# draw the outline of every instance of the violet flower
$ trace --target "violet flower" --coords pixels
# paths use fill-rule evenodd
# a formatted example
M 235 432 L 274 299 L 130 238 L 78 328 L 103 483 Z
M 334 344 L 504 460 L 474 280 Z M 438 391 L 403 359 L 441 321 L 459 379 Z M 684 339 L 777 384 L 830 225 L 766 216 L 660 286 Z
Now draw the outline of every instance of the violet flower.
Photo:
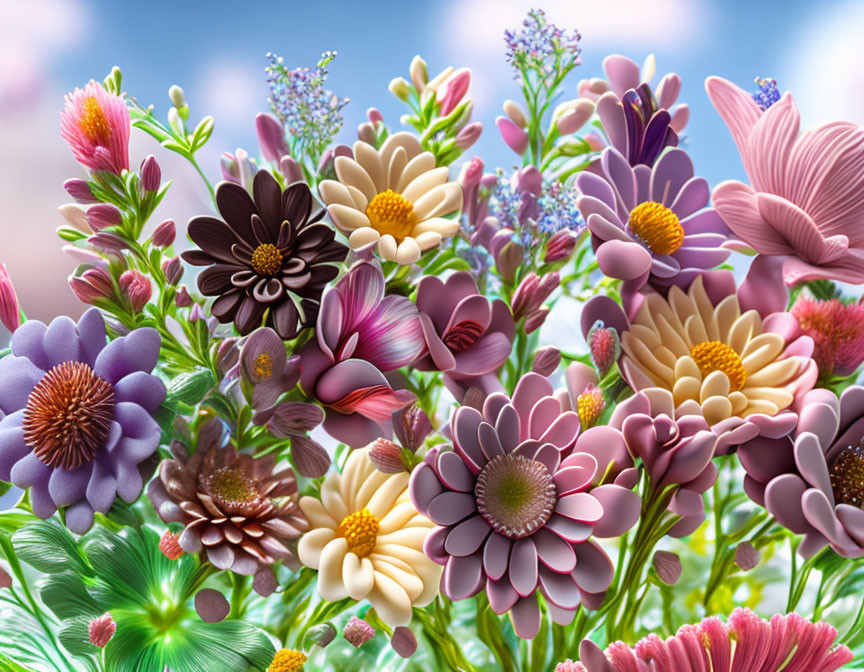
M 282 394 L 294 388 L 300 380 L 300 360 L 298 356 L 287 357 L 285 344 L 276 332 L 267 326 L 256 330 L 244 340 L 240 353 L 240 369 L 242 382 L 251 389 L 252 407 L 259 411 L 273 406 Z

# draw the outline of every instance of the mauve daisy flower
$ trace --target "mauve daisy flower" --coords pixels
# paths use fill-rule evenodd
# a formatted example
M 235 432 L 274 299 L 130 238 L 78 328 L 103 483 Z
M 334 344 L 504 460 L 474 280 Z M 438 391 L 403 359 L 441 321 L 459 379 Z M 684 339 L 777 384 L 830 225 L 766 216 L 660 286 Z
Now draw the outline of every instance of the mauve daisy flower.
M 587 171 L 577 175 L 576 184 L 582 194 L 577 204 L 588 225 L 600 270 L 607 276 L 634 282 L 637 288 L 647 281 L 657 285 L 689 284 L 700 271 L 716 267 L 728 258 L 730 251 L 720 248 L 731 234 L 718 214 L 709 207 L 710 192 L 706 179 L 694 176 L 693 164 L 686 152 L 676 148 L 665 151 L 652 167 L 638 166 L 633 169 L 615 148 L 607 148 L 601 155 L 599 176 Z
M 100 84 L 92 80 L 82 89 L 78 88 L 65 96 L 65 107 L 61 115 L 61 135 L 71 148 L 76 160 L 91 171 L 106 171 L 119 175 L 129 168 L 129 157 L 130 115 L 122 97 L 109 92 Z
M 278 561 L 292 561 L 295 555 L 288 545 L 310 527 L 299 508 L 296 476 L 290 468 L 275 471 L 276 461 L 272 455 L 257 458 L 238 452 L 227 440 L 220 420 L 210 420 L 200 430 L 194 454 L 184 454 L 182 446 L 175 451 L 176 459 L 163 460 L 158 475 L 148 486 L 148 497 L 162 520 L 167 523 L 182 523 L 185 527 L 177 541 L 186 553 L 203 552 L 215 567 L 246 575 L 270 571 L 266 568 Z
M 323 180 L 319 186 L 320 193 L 336 226 L 348 236 L 351 247 L 357 249 L 377 242 L 378 253 L 385 259 L 403 264 L 413 264 L 423 252 L 439 245 L 442 239 L 453 235 L 459 230 L 459 219 L 451 216 L 462 209 L 462 190 L 459 183 L 448 181 L 448 170 L 446 166 L 436 168 L 433 153 L 423 150 L 417 138 L 405 131 L 389 136 L 379 150 L 360 140 L 353 145 L 353 157 L 337 156 L 334 164 L 338 180 Z
M 567 661 L 556 666 L 556 672 L 780 672 L 833 672 L 853 660 L 853 655 L 847 647 L 834 644 L 838 633 L 832 626 L 821 622 L 813 623 L 797 614 L 775 615 L 767 622 L 748 609 L 735 609 L 725 625 L 719 618 L 706 618 L 700 624 L 682 626 L 676 635 L 665 640 L 653 634 L 643 639 L 632 648 L 621 642 L 615 642 L 602 651 L 591 640 L 583 640 L 580 649 L 580 662 Z
M 389 435 L 391 415 L 414 400 L 414 395 L 406 390 L 395 390 L 384 374 L 409 364 L 420 356 L 425 349 L 420 316 L 414 303 L 406 297 L 394 295 L 385 296 L 385 279 L 379 266 L 369 262 L 359 262 L 334 286 L 324 293 L 316 330 L 316 338 L 304 347 L 301 353 L 302 363 L 301 385 L 306 393 L 312 395 L 328 409 L 323 428 L 335 438 L 352 446 L 364 445 L 383 435 Z
M 349 597 L 355 601 L 368 600 L 380 618 L 390 626 L 407 625 L 411 619 L 413 606 L 423 607 L 437 596 L 441 569 L 423 554 L 423 544 L 435 526 L 415 509 L 408 492 L 408 473 L 388 474 L 379 472 L 369 458 L 369 448 L 351 451 L 342 473 L 331 471 L 321 485 L 321 499 L 307 496 L 300 499 L 300 506 L 313 528 L 301 538 L 298 549 L 299 558 L 303 564 L 318 571 L 317 584 L 320 595 L 327 601 L 335 602 Z
M 801 333 L 813 339 L 814 343 L 813 358 L 819 368 L 820 379 L 829 380 L 833 377 L 844 378 L 854 373 L 864 360 L 864 305 L 857 303 L 844 304 L 838 299 L 819 301 L 800 297 L 792 307 L 790 311 L 797 321 Z
M 97 309 L 89 309 L 76 324 L 67 317 L 58 317 L 49 326 L 31 319 L 16 330 L 11 341 L 12 354 L 0 360 L 0 430 L 0 479 L 29 490 L 33 512 L 41 518 L 48 518 L 60 507 L 66 507 L 66 526 L 82 535 L 93 523 L 94 512 L 107 513 L 117 496 L 130 503 L 139 498 L 143 485 L 141 466 L 158 448 L 161 431 L 153 415 L 165 399 L 165 385 L 151 373 L 158 360 L 160 341 L 158 332 L 149 328 L 138 329 L 107 344 L 105 322 Z
M 257 410 L 267 409 L 273 406 L 282 394 L 294 388 L 300 380 L 300 360 L 298 355 L 288 358 L 284 341 L 274 330 L 266 327 L 257 330 L 245 339 L 239 354 L 241 381 L 252 389 L 252 407 Z
M 590 536 L 616 536 L 637 522 L 639 495 L 629 492 L 637 500 L 635 512 L 620 492 L 628 492 L 617 485 L 593 486 L 599 464 L 593 456 L 576 450 L 562 459 L 577 440 L 579 421 L 574 412 L 563 412 L 548 380 L 531 372 L 520 379 L 512 399 L 501 393 L 487 397 L 482 413 L 465 405 L 456 410 L 451 420 L 453 447 L 433 447 L 411 476 L 411 496 L 416 508 L 439 526 L 425 544 L 426 554 L 445 568 L 441 585 L 443 593 L 453 601 L 468 598 L 485 589 L 493 610 L 501 615 L 509 610 L 517 635 L 532 639 L 539 630 L 541 618 L 536 594 L 539 589 L 555 623 L 570 624 L 581 602 L 596 608 L 602 600 L 614 572 L 610 560 Z
M 223 323 L 233 322 L 240 334 L 248 334 L 264 322 L 286 340 L 293 339 L 300 329 L 314 324 L 318 311 L 321 294 L 326 284 L 338 275 L 338 266 L 347 256 L 347 248 L 336 240 L 333 228 L 321 221 L 326 211 L 313 211 L 314 199 L 306 183 L 294 183 L 283 191 L 269 172 L 262 170 L 255 174 L 252 196 L 241 186 L 228 182 L 220 183 L 216 189 L 216 203 L 223 220 L 208 216 L 195 217 L 189 222 L 188 235 L 202 249 L 184 252 L 182 256 L 190 264 L 207 267 L 198 277 L 198 286 L 203 295 L 217 297 L 211 308 L 211 314 Z

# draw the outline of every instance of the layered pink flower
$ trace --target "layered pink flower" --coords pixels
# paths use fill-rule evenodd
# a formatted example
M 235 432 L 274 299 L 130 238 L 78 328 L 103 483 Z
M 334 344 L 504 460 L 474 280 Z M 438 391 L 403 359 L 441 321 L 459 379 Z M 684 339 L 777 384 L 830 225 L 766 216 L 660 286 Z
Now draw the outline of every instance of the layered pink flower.
M 301 384 L 304 390 L 319 400 L 328 409 L 323 428 L 336 439 L 353 446 L 361 446 L 391 432 L 390 421 L 392 414 L 414 400 L 414 395 L 405 390 L 396 390 L 384 374 L 409 364 L 423 353 L 425 346 L 419 313 L 409 298 L 393 295 L 385 296 L 385 280 L 380 267 L 373 263 L 361 261 L 354 265 L 340 281 L 323 294 L 316 329 L 316 339 L 303 348 L 301 355 Z
M 130 115 L 122 97 L 109 92 L 100 84 L 92 80 L 83 89 L 77 88 L 65 97 L 65 109 L 61 113 L 61 135 L 68 143 L 77 161 L 92 171 L 107 171 L 118 175 L 129 168 Z
M 812 338 L 814 342 L 813 358 L 819 368 L 821 380 L 827 380 L 834 376 L 847 377 L 854 373 L 864 360 L 864 306 L 860 303 L 843 304 L 839 299 L 820 301 L 800 297 L 792 307 L 790 312 L 796 318 L 801 333 Z
M 747 244 L 761 254 L 784 256 L 784 280 L 788 284 L 821 278 L 864 284 L 864 229 L 860 221 L 864 200 L 864 129 L 852 123 L 833 122 L 799 134 L 800 116 L 791 94 L 787 93 L 765 111 L 758 106 L 750 94 L 722 78 L 712 77 L 705 82 L 709 97 L 728 127 L 739 150 L 750 184 L 733 181 L 722 182 L 713 192 L 714 206 L 731 230 Z

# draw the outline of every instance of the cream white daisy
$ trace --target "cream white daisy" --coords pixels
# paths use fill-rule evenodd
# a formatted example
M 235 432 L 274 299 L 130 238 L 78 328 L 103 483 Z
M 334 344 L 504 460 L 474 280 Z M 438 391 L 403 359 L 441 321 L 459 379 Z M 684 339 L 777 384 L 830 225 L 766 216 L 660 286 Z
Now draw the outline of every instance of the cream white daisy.
M 384 622 L 392 626 L 407 625 L 411 620 L 412 606 L 426 606 L 437 594 L 442 567 L 431 561 L 423 552 L 424 542 L 435 526 L 430 520 L 418 513 L 411 501 L 408 490 L 409 474 L 386 474 L 377 470 L 368 457 L 369 448 L 352 451 L 341 474 L 334 471 L 328 474 L 321 488 L 321 499 L 307 496 L 300 499 L 300 507 L 308 519 L 312 529 L 301 538 L 297 554 L 303 564 L 318 571 L 318 591 L 324 600 L 337 601 L 348 597 L 357 601 L 367 599 Z
M 440 244 L 443 238 L 453 236 L 459 229 L 458 213 L 462 207 L 462 190 L 458 183 L 449 181 L 447 166 L 436 168 L 434 156 L 423 149 L 415 136 L 405 131 L 389 136 L 379 150 L 360 140 L 353 145 L 354 158 L 336 157 L 334 166 L 338 180 L 323 180 L 319 186 L 321 196 L 335 225 L 348 236 L 351 247 L 357 249 L 376 242 L 379 254 L 385 259 L 404 264 L 416 263 L 422 253 Z

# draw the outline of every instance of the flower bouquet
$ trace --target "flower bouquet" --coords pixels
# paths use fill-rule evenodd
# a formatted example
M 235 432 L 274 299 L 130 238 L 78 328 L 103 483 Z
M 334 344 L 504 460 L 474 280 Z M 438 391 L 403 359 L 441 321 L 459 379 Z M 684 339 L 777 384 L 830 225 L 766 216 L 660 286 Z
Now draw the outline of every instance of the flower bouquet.
M 758 79 L 755 93 L 709 76 L 706 91 L 740 151 L 748 182 L 726 181 L 710 189 L 686 153 L 689 107 L 679 101 L 680 79 L 617 55 L 604 60 L 605 77 L 575 80 L 580 36 L 534 11 L 503 39 L 523 100 L 505 100 L 496 131 L 513 153 L 513 166 L 491 169 L 468 151 L 484 129 L 473 117 L 470 70 L 450 67 L 433 76 L 420 56 L 388 88 L 408 109 L 397 123 L 371 108 L 352 145 L 335 144 L 347 102 L 326 88 L 333 52 L 308 69 L 267 54 L 270 110 L 254 118 L 260 150 L 222 155 L 222 181 L 212 186 L 198 158 L 216 123 L 210 115 L 197 119 L 181 87 L 171 86 L 167 114 L 126 91 L 120 69 L 67 95 L 59 129 L 83 170 L 63 185 L 70 196 L 58 234 L 79 264 L 68 283 L 87 307 L 80 319 L 28 320 L 5 267 L 0 275 L 0 318 L 13 336 L 0 355 L 0 489 L 13 504 L 0 514 L 0 670 L 14 672 L 291 672 L 335 669 L 604 672 L 829 672 L 864 659 L 864 387 L 855 383 L 864 357 L 864 306 L 843 292 L 864 281 L 864 129 L 838 122 L 801 133 L 797 105 L 773 80 Z M 129 157 L 133 127 L 194 166 L 213 206 L 183 225 L 151 219 L 172 182 L 163 179 L 159 156 Z

